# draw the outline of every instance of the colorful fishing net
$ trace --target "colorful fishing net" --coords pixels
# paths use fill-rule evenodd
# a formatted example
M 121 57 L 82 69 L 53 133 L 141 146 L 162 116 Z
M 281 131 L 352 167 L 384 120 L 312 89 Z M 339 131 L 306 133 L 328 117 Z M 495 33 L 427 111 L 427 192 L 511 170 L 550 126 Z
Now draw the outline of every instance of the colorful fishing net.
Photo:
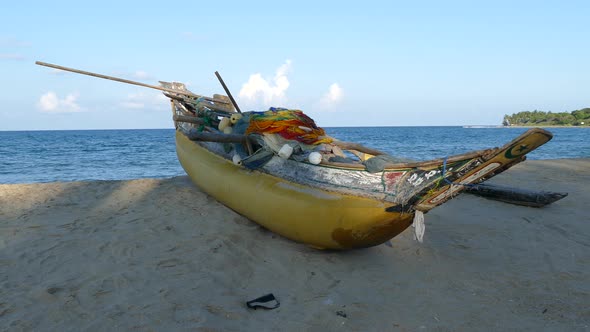
M 316 126 L 315 121 L 299 110 L 290 110 L 282 108 L 276 108 L 272 107 L 268 111 L 262 112 L 253 112 L 250 118 L 249 125 L 245 134 L 255 133 L 262 134 L 277 134 L 286 139 L 291 140 L 295 140 L 309 145 L 313 145 L 332 142 L 332 138 L 325 136 L 325 131 L 321 128 Z

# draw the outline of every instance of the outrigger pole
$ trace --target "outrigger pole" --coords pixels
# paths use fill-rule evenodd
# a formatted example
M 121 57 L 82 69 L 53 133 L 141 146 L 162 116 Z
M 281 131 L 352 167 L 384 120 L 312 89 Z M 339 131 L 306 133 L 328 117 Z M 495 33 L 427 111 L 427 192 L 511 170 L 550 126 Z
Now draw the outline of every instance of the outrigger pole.
M 190 97 L 196 99 L 200 98 L 208 101 L 212 101 L 217 103 L 230 104 L 230 103 L 224 100 L 202 96 L 186 91 L 179 90 L 166 88 L 159 86 L 147 84 L 143 83 L 120 78 L 90 72 L 56 65 L 39 61 L 36 61 L 35 64 L 48 67 L 57 69 L 76 73 L 100 78 L 119 82 L 129 84 L 145 87 L 176 94 Z M 233 98 L 230 97 L 233 103 Z

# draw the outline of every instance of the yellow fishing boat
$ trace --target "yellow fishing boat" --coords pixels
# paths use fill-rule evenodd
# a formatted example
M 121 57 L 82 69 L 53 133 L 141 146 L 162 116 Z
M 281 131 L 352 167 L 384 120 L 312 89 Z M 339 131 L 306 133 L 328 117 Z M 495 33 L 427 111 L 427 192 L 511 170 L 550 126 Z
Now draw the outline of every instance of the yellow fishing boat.
M 178 159 L 193 182 L 204 191 L 238 213 L 282 236 L 322 249 L 347 249 L 368 247 L 384 243 L 414 224 L 417 239 L 421 241 L 424 230 L 423 214 L 446 202 L 469 186 L 483 181 L 524 160 L 526 154 L 550 140 L 553 134 L 542 129 L 531 129 L 501 147 L 471 152 L 445 158 L 420 162 L 403 160 L 355 143 L 343 142 L 329 136 L 301 111 L 272 108 L 264 112 L 241 112 L 219 76 L 228 96 L 217 95 L 206 97 L 192 93 L 181 83 L 160 82 L 160 87 L 44 63 L 36 62 L 41 65 L 160 90 L 170 98 L 176 130 L 176 144 Z
M 502 147 L 472 152 L 446 158 L 422 162 L 401 162 L 373 149 L 323 136 L 318 137 L 319 144 L 305 144 L 292 138 L 279 140 L 280 144 L 276 144 L 279 122 L 293 121 L 290 110 L 274 109 L 264 112 L 243 112 L 234 125 L 235 131 L 220 130 L 203 124 L 213 125 L 225 117 L 231 117 L 232 112 L 223 96 L 194 100 L 172 93 L 165 93 L 172 101 L 176 131 L 177 156 L 182 166 L 195 184 L 225 205 L 277 234 L 317 248 L 344 249 L 369 247 L 383 243 L 396 236 L 415 222 L 418 229 L 417 236 L 420 240 L 423 227 L 422 214 L 459 194 L 468 185 L 480 182 L 522 161 L 526 154 L 551 139 L 552 134 L 542 129 L 531 129 Z M 281 156 L 279 149 L 284 144 L 299 147 L 299 155 Z M 162 82 L 164 88 L 184 90 L 184 85 Z M 321 151 L 321 161 L 317 163 L 311 161 L 311 151 Z M 256 132 L 251 131 L 253 121 L 264 122 L 265 126 Z M 324 133 L 309 118 L 306 127 Z M 369 169 L 369 162 L 379 158 L 378 168 Z M 255 146 L 248 153 L 247 145 Z M 294 130 L 287 125 L 285 131 Z M 267 152 L 257 157 L 259 151 Z M 295 121 L 300 128 L 303 123 Z M 311 130 L 303 130 L 304 135 Z M 242 120 L 247 124 L 240 126 Z
M 506 153 L 522 145 L 531 150 L 545 142 L 552 136 L 543 130 L 534 128 L 505 148 L 482 152 L 467 157 L 451 158 L 453 165 L 468 164 L 456 172 L 448 171 L 444 179 L 453 178 L 455 185 L 446 183 L 441 175 L 443 160 L 414 164 L 391 165 L 380 177 L 387 179 L 395 178 L 411 186 L 410 179 L 426 179 L 426 175 L 434 172 L 438 175 L 432 179 L 417 192 L 403 201 L 367 196 L 327 189 L 321 183 L 315 186 L 300 183 L 260 170 L 250 170 L 234 163 L 229 159 L 213 152 L 203 145 L 191 140 L 179 129 L 176 133 L 177 152 L 180 163 L 195 184 L 225 205 L 274 232 L 291 239 L 319 248 L 344 249 L 368 247 L 383 243 L 399 234 L 412 224 L 416 210 L 425 212 L 445 202 L 462 190 L 464 184 L 477 182 L 519 161 L 507 158 Z M 326 163 L 314 166 L 351 172 L 364 172 L 355 168 L 351 169 Z M 394 184 L 390 182 L 378 188 L 390 187 Z

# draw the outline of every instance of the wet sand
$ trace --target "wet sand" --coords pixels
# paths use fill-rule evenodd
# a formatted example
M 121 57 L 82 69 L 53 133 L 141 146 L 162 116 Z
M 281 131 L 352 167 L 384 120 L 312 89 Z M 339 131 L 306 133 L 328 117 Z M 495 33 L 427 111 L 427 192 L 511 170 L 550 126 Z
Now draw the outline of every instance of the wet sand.
M 319 251 L 275 235 L 218 203 L 194 186 L 187 177 L 142 180 L 0 185 L 0 330 L 71 331 L 89 330 L 302 331 L 559 331 L 586 331 L 590 329 L 590 159 L 527 161 L 494 178 L 489 182 L 538 190 L 569 192 L 569 196 L 542 209 L 520 207 L 465 194 L 426 214 L 426 233 L 422 244 L 414 241 L 411 228 L 392 240 L 392 247 L 382 245 L 367 249 L 341 252 Z M 271 292 L 282 302 L 278 310 L 248 310 L 244 302 Z

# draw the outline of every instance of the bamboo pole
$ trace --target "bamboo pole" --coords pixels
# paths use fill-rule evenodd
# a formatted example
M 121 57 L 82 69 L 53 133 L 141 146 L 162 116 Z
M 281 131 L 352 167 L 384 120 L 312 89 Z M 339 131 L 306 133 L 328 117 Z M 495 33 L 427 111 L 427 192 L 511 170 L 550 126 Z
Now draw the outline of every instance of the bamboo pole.
M 226 101 L 202 96 L 186 91 L 171 89 L 153 85 L 143 83 L 120 78 L 90 72 L 56 65 L 39 61 L 36 61 L 35 64 L 48 67 L 57 69 L 76 73 L 119 82 L 129 84 L 145 87 L 177 94 L 188 96 L 196 99 L 198 98 L 202 98 L 205 100 L 212 101 L 217 103 L 230 104 Z
M 215 74 L 220 82 L 225 91 L 230 99 L 231 102 L 239 114 L 241 111 L 234 99 L 232 95 L 227 87 L 224 82 L 219 73 L 216 70 Z

